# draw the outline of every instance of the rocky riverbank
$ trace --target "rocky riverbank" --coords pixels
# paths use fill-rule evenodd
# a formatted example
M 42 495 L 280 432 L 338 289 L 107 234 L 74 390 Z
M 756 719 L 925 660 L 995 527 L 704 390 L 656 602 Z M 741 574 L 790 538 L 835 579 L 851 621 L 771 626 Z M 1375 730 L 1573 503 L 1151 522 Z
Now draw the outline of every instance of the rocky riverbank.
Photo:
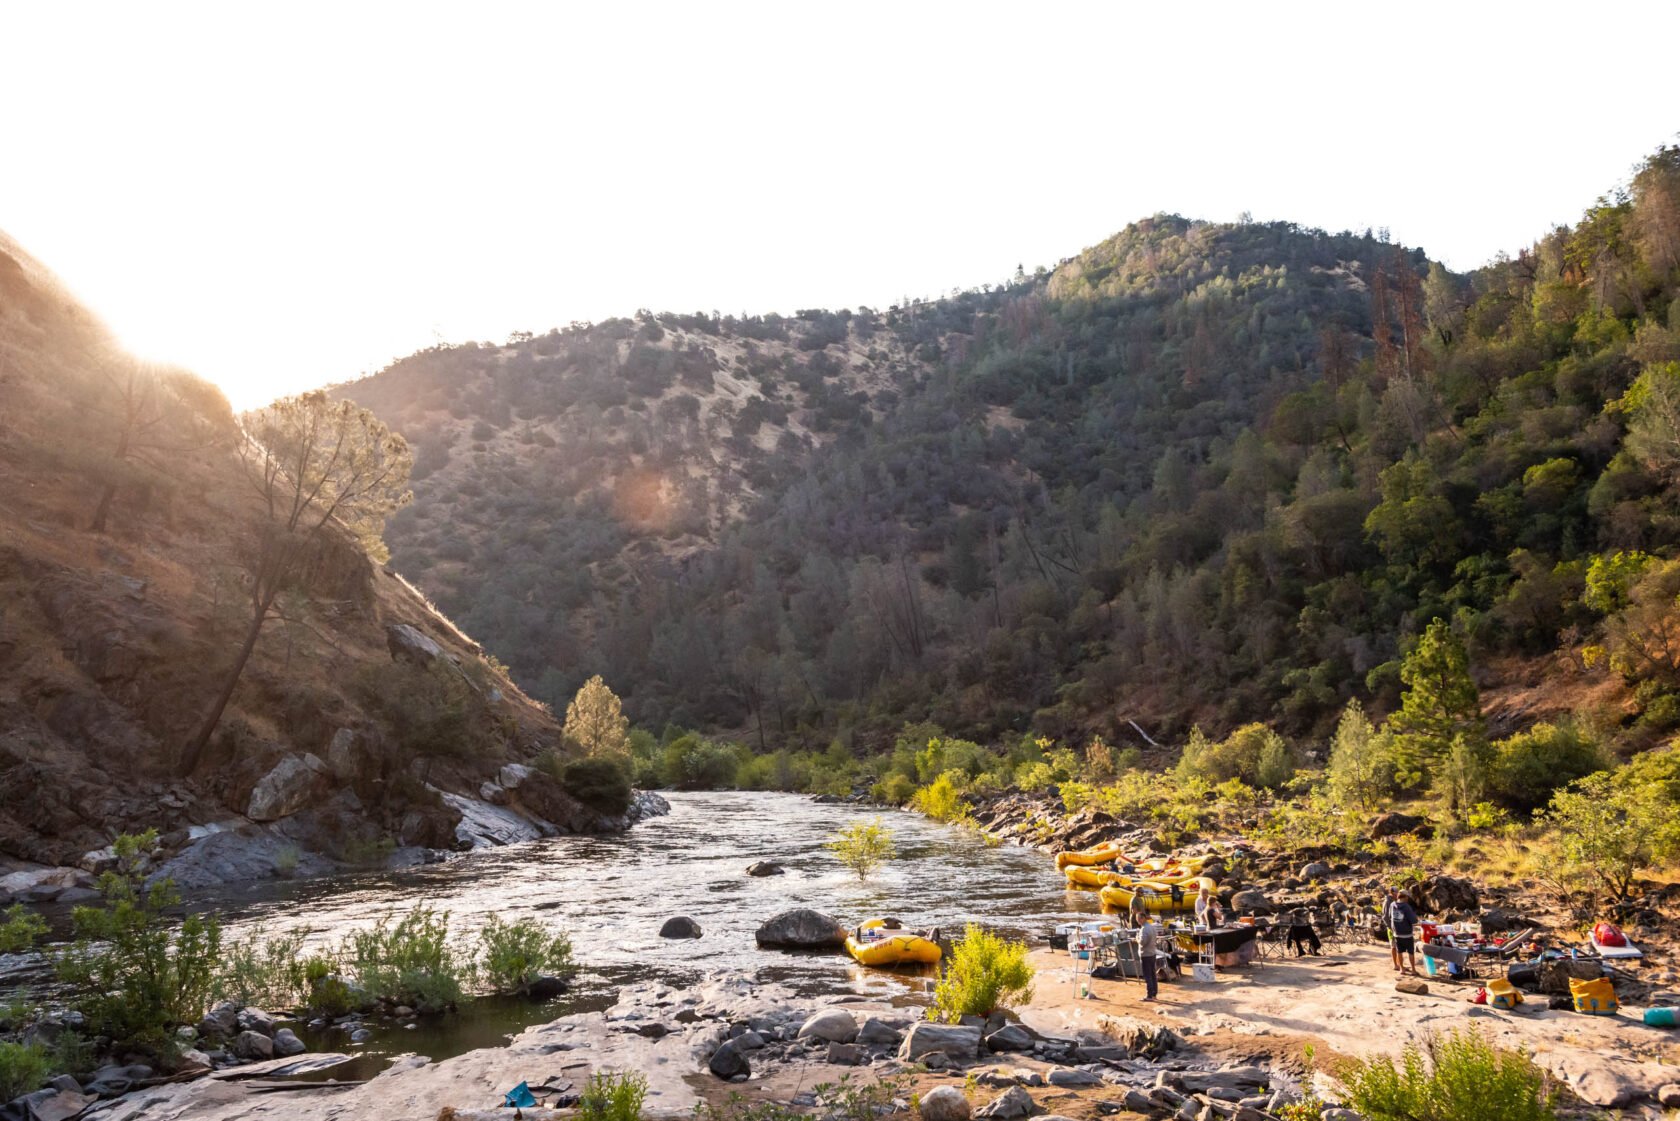
M 637 791 L 624 814 L 608 815 L 589 810 L 570 798 L 556 797 L 529 767 L 513 764 L 502 767 L 498 782 L 481 784 L 478 798 L 437 792 L 456 815 L 451 847 L 371 846 L 352 856 L 333 844 L 327 825 L 333 812 L 353 812 L 354 793 L 345 790 L 332 805 L 310 809 L 271 823 L 241 816 L 177 829 L 162 835 L 145 861 L 145 871 L 153 877 L 172 879 L 183 892 L 278 878 L 302 878 L 378 868 L 399 868 L 448 860 L 462 853 L 564 835 L 617 834 L 670 811 L 669 801 L 654 791 Z M 0 878 L 0 905 L 95 902 L 98 875 L 116 864 L 110 845 L 84 853 L 74 866 L 20 865 Z

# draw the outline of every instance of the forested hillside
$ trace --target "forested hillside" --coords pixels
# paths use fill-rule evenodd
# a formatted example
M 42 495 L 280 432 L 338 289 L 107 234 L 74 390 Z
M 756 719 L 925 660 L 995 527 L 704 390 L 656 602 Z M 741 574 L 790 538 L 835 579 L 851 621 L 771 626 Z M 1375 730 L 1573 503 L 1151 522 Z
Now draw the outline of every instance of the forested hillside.
M 561 705 L 589 674 L 603 673 L 638 721 L 741 730 L 765 746 L 873 742 L 912 719 L 980 738 L 1031 728 L 1057 738 L 1092 730 L 1138 743 L 1132 719 L 1155 738 L 1264 720 L 1293 735 L 1324 735 L 1350 697 L 1392 708 L 1401 656 L 1432 617 L 1445 618 L 1464 637 L 1485 696 L 1507 697 L 1513 725 L 1591 704 L 1634 745 L 1680 722 L 1680 563 L 1672 561 L 1680 540 L 1680 148 L 1664 148 L 1569 226 L 1463 276 L 1377 234 L 1331 234 L 1283 223 L 1221 225 L 1156 215 L 1047 272 L 884 311 L 799 312 L 794 318 L 656 314 L 420 353 L 344 388 L 416 445 L 415 503 L 389 524 L 394 562 L 502 658 L 537 696 Z

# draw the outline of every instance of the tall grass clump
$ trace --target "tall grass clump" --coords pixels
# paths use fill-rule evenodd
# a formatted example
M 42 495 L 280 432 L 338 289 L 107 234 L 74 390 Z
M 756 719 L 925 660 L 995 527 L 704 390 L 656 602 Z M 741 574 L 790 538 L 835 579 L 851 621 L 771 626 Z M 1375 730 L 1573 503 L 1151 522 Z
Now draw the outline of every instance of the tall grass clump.
M 379 918 L 371 928 L 352 932 L 343 951 L 350 974 L 370 996 L 428 1011 L 440 1011 L 457 1003 L 463 996 L 462 978 L 470 969 L 471 963 L 458 960 L 448 941 L 449 912 L 440 912 L 421 904 L 400 918 L 389 912 Z
M 29 952 L 36 939 L 49 931 L 46 922 L 37 914 L 28 910 L 21 904 L 14 904 L 4 912 L 4 922 L 0 922 L 0 954 L 19 954 Z
M 1355 1061 L 1341 1073 L 1350 1106 L 1372 1121 L 1556 1121 L 1554 1105 L 1555 1094 L 1549 1075 L 1534 1063 L 1526 1050 L 1511 1051 L 1498 1047 L 1481 1032 L 1471 1029 L 1433 1035 L 1422 1045 L 1408 1044 L 1398 1064 L 1387 1057 Z
M 487 988 L 496 993 L 522 992 L 540 975 L 562 976 L 575 970 L 570 939 L 562 932 L 552 932 L 534 919 L 526 918 L 507 923 L 493 915 L 479 933 L 480 965 Z
M 647 1086 L 646 1076 L 633 1072 L 597 1071 L 588 1079 L 579 1098 L 577 1110 L 577 1121 L 641 1121 Z
M 8 1102 L 21 1095 L 33 1092 L 43 1085 L 51 1071 L 52 1062 L 48 1052 L 38 1045 L 0 1042 L 0 1101 Z
M 1031 1001 L 1034 970 L 1028 959 L 1028 949 L 1025 943 L 1006 940 L 971 923 L 954 943 L 928 1013 L 929 1019 L 955 1023 L 964 1015 L 988 1016 L 994 1011 L 1009 1004 Z
M 244 939 L 230 941 L 224 948 L 212 987 L 213 997 L 245 1005 L 272 1008 L 288 1007 L 300 1001 L 310 990 L 301 951 L 308 931 L 297 927 L 284 933 L 272 933 L 259 924 Z

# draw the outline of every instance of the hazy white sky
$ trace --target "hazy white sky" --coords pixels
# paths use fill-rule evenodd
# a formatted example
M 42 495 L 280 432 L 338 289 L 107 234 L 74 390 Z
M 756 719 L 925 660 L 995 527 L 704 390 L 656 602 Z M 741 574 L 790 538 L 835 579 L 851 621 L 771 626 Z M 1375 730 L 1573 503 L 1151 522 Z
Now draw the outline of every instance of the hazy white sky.
M 142 354 L 182 362 L 225 385 L 237 406 L 362 373 L 421 347 L 652 309 L 751 311 L 886 304 L 1005 278 L 1017 264 L 1048 265 L 1159 209 L 1224 221 L 1243 211 L 1333 229 L 1381 226 L 1462 270 L 1570 220 L 1680 126 L 1669 59 L 1680 36 L 1680 4 L 1168 4 L 346 4 L 61 4 L 0 0 L 0 225 L 57 273 Z

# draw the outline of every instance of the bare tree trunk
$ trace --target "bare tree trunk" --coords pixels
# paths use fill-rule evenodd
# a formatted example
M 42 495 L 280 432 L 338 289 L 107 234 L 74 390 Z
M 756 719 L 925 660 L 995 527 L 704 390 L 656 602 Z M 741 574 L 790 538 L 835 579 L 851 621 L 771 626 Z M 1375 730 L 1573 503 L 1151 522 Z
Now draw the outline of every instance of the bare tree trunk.
M 90 532 L 101 533 L 105 532 L 109 512 L 118 488 L 116 482 L 108 480 L 103 489 L 90 528 Z
M 183 754 L 180 765 L 180 772 L 184 777 L 196 770 L 202 758 L 203 752 L 215 730 L 234 692 L 256 644 L 272 603 L 273 596 L 267 596 L 264 601 L 256 605 L 245 640 L 226 678 L 222 691 L 193 741 Z

